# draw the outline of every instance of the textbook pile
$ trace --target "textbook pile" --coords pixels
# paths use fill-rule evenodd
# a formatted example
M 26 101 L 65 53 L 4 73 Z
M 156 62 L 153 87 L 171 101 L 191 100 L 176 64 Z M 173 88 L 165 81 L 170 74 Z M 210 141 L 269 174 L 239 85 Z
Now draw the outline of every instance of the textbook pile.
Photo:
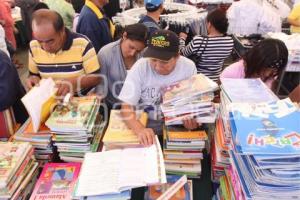
M 231 116 L 230 115 L 230 111 L 232 107 L 237 107 L 236 103 L 250 103 L 254 104 L 258 103 L 269 102 L 278 100 L 278 97 L 259 79 L 222 79 L 221 89 L 220 96 L 221 103 L 220 104 L 220 112 L 217 118 L 216 123 L 216 133 L 213 138 L 211 142 L 212 176 L 212 182 L 218 183 L 221 176 L 225 175 L 225 171 L 224 169 L 230 165 L 230 158 L 229 153 L 232 134 L 230 123 Z M 256 91 L 260 91 L 259 93 Z
M 33 147 L 28 143 L 17 143 L 8 142 L 4 143 L 0 143 L 0 172 L 1 170 L 0 179 L 0 199 L 8 199 L 12 200 L 19 199 L 26 199 L 26 196 L 32 192 L 33 186 L 38 174 L 38 164 L 35 160 L 33 153 Z
M 225 197 L 239 199 L 295 199 L 299 198 L 300 188 L 299 164 L 300 158 L 299 137 L 300 139 L 300 126 L 299 122 L 300 116 L 300 112 L 289 99 L 285 99 L 269 103 L 251 104 L 242 104 L 233 108 L 231 112 L 232 116 L 231 125 L 233 150 L 230 151 L 231 163 L 231 167 L 226 172 L 226 176 L 222 177 L 221 186 L 217 198 L 222 199 Z
M 102 116 L 98 115 L 97 116 L 100 104 L 100 100 L 95 96 L 88 96 L 84 97 L 73 97 L 67 105 L 58 105 L 51 114 L 45 124 L 51 131 L 53 135 L 54 146 L 56 146 L 59 153 L 60 158 L 65 161 L 70 162 L 82 162 L 85 152 L 96 152 L 98 149 L 101 137 L 102 137 L 103 131 L 105 125 L 103 121 Z
M 195 118 L 198 123 L 215 123 L 215 110 L 212 101 L 214 97 L 214 91 L 217 90 L 218 86 L 215 82 L 211 80 L 202 74 L 197 74 L 188 79 L 177 82 L 167 87 L 163 88 L 163 102 L 161 106 L 165 121 L 165 125 L 173 125 L 182 124 L 182 119 L 189 117 L 190 118 Z
M 201 159 L 203 159 L 203 155 L 202 151 L 205 147 L 205 143 L 207 140 L 207 135 L 205 131 L 201 130 L 189 131 L 181 125 L 176 125 L 178 126 L 172 125 L 174 126 L 169 126 L 165 127 L 164 132 L 164 148 L 163 152 L 164 156 L 166 171 L 169 174 L 186 175 L 191 178 L 200 178 L 201 174 Z

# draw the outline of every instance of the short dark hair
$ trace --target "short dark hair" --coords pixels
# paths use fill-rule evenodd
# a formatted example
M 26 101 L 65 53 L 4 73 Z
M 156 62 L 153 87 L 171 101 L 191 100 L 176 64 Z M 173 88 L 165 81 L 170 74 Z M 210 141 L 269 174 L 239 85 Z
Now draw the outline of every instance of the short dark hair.
M 64 30 L 64 24 L 63 19 L 59 13 L 55 11 L 46 9 L 40 9 L 36 11 L 35 11 L 32 16 L 32 22 L 35 21 L 37 25 L 39 25 L 45 23 L 52 23 L 53 26 L 56 32 L 60 32 L 60 31 Z
M 261 41 L 246 53 L 243 57 L 243 59 L 245 63 L 245 78 L 251 78 L 256 74 L 260 74 L 264 69 L 269 68 L 274 68 L 278 70 L 278 74 L 279 76 L 282 72 L 288 61 L 288 50 L 286 46 L 283 41 L 277 39 L 273 39 L 269 38 Z
M 210 22 L 216 30 L 223 34 L 226 34 L 228 29 L 229 24 L 225 12 L 220 9 L 216 9 L 207 14 L 207 22 Z
M 140 23 L 135 23 L 137 24 L 132 24 L 125 27 L 123 31 L 127 33 L 127 38 L 131 40 L 134 40 L 142 42 L 145 44 L 146 44 L 148 36 L 148 30 L 146 26 L 144 24 Z

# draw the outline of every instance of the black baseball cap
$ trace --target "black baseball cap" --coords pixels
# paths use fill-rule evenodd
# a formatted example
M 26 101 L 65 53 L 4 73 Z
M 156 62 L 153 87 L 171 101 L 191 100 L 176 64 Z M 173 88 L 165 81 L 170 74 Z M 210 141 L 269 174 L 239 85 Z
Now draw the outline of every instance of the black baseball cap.
M 175 56 L 178 55 L 179 49 L 179 39 L 177 35 L 173 32 L 168 30 L 158 30 L 153 33 L 150 37 L 148 43 L 148 47 L 144 53 L 144 57 L 154 58 L 157 59 L 165 61 L 171 60 L 170 59 Z

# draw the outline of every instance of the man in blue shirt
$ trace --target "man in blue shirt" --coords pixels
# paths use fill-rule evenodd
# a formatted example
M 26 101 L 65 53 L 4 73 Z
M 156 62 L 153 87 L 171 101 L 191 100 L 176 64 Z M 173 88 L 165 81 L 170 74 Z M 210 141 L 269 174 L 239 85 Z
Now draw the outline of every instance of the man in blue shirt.
M 143 23 L 148 29 L 148 36 L 149 36 L 157 30 L 161 29 L 161 27 L 159 23 L 160 19 L 160 16 L 164 9 L 163 6 L 163 1 L 165 0 L 144 0 L 145 7 L 147 11 L 147 14 L 140 19 L 139 23 Z
M 86 0 L 85 5 L 82 9 L 79 18 L 78 24 L 76 30 L 77 33 L 80 33 L 87 36 L 91 41 L 97 53 L 104 45 L 105 45 L 113 41 L 114 31 L 115 33 L 115 28 L 110 19 L 105 16 L 103 12 L 103 6 L 107 4 L 109 0 Z

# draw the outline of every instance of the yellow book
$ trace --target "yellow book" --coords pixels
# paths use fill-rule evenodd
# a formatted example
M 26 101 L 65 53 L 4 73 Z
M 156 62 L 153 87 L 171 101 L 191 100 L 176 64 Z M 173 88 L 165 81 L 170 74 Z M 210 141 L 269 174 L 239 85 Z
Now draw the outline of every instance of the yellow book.
M 203 130 L 190 131 L 186 129 L 182 126 L 168 126 L 167 128 L 167 132 L 169 140 L 207 140 L 207 133 Z
M 28 112 L 32 122 L 33 129 L 34 133 L 38 131 L 41 124 L 41 123 L 45 122 L 47 118 L 48 118 L 56 103 L 56 99 L 55 93 L 56 95 L 57 88 L 55 88 L 55 82 L 50 78 L 46 79 L 42 79 L 37 86 L 34 87 L 21 99 L 24 105 Z
M 111 110 L 110 118 L 108 127 L 104 136 L 103 141 L 105 143 L 129 143 L 133 144 L 135 143 L 139 143 L 139 141 L 137 135 L 130 129 L 127 126 L 123 120 L 120 113 L 120 110 Z M 137 116 L 142 124 L 146 127 L 147 120 L 148 118 L 146 113 L 145 112 L 139 111 L 138 113 L 137 111 Z

